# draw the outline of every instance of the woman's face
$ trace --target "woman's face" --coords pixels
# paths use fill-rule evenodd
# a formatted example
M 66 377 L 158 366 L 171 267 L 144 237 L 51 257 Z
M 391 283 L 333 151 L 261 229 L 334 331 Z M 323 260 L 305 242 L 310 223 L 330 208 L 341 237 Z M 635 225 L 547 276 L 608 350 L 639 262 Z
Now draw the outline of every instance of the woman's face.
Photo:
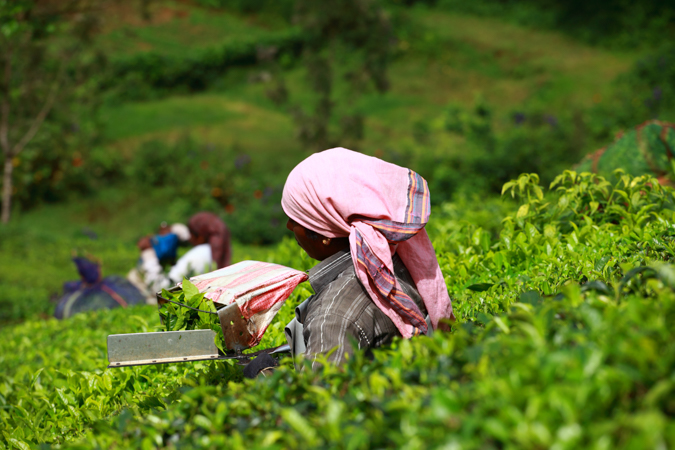
M 325 257 L 321 258 L 322 254 L 321 244 L 321 239 L 310 238 L 307 233 L 307 229 L 301 225 L 289 218 L 287 224 L 287 228 L 294 233 L 294 236 L 298 244 L 311 258 L 319 260 L 325 259 Z
M 317 260 L 322 261 L 338 252 L 349 248 L 349 242 L 348 238 L 329 238 L 310 231 L 301 225 L 289 218 L 287 224 L 287 228 L 294 233 L 295 238 L 300 247 L 312 258 Z
M 317 233 L 309 230 L 296 222 L 289 217 L 287 224 L 287 228 L 294 233 L 295 238 L 298 244 L 311 258 L 322 261 L 335 254 L 340 251 L 349 249 L 349 241 L 348 237 L 334 238 L 328 238 Z

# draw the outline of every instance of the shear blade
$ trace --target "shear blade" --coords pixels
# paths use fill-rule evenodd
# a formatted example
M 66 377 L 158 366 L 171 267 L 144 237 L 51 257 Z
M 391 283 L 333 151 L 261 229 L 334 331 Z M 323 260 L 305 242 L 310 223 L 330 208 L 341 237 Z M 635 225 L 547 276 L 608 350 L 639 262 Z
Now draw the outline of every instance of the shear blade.
M 200 330 L 120 334 L 108 336 L 108 350 L 109 368 L 139 365 L 171 363 L 218 359 L 220 355 L 214 341 L 215 337 L 214 330 Z

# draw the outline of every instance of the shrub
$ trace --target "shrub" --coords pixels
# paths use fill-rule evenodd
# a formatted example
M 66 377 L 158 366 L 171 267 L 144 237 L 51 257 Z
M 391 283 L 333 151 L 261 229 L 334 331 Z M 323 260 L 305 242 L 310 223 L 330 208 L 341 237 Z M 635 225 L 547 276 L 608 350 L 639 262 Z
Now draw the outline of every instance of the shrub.
M 229 363 L 214 365 L 143 366 L 121 371 L 102 370 L 106 364 L 105 342 L 108 334 L 123 333 L 132 328 L 138 331 L 153 331 L 153 323 L 158 320 L 156 308 L 146 306 L 127 309 L 108 310 L 79 315 L 64 321 L 54 319 L 29 321 L 11 328 L 3 327 L 0 348 L 0 364 L 3 370 L 0 376 L 0 446 L 21 446 L 23 442 L 61 444 L 84 432 L 94 421 L 118 414 L 123 406 L 135 414 L 146 414 L 153 409 L 163 407 L 178 396 L 178 390 L 189 378 L 216 377 L 232 373 L 236 379 L 238 371 Z
M 391 349 L 378 352 L 373 362 L 358 354 L 341 369 L 330 367 L 319 373 L 282 368 L 269 379 L 196 386 L 183 394 L 182 399 L 163 412 L 129 420 L 129 413 L 109 423 L 98 423 L 82 444 L 99 449 L 114 444 L 128 446 L 157 445 L 172 448 L 198 448 L 227 446 L 233 448 L 320 448 L 331 446 L 357 448 L 433 448 L 445 446 L 460 448 L 640 448 L 673 445 L 672 416 L 675 407 L 671 394 L 670 369 L 675 361 L 675 349 L 662 322 L 675 314 L 675 294 L 659 280 L 649 296 L 627 295 L 614 303 L 596 291 L 579 292 L 578 284 L 559 300 L 522 297 L 522 302 L 514 303 L 505 314 L 491 318 L 486 316 L 484 326 L 461 326 L 451 335 L 440 334 L 411 341 L 400 341 Z
M 288 21 L 291 19 L 295 2 L 292 0 L 197 0 L 197 2 L 205 6 L 210 7 L 224 8 L 247 14 L 256 14 L 265 13 L 279 16 Z
M 198 91 L 204 89 L 222 76 L 226 70 L 234 67 L 249 66 L 258 63 L 258 48 L 275 47 L 277 56 L 286 55 L 286 60 L 295 58 L 301 50 L 306 36 L 293 27 L 280 32 L 271 33 L 267 36 L 233 41 L 220 46 L 199 50 L 188 56 L 171 56 L 153 52 L 138 53 L 127 57 L 111 60 L 104 88 L 112 90 L 111 96 L 119 100 L 132 100 L 143 99 L 170 91 Z
M 618 171 L 610 181 L 592 174 L 565 171 L 545 190 L 535 174 L 525 174 L 504 185 L 504 194 L 519 203 L 503 218 L 512 203 L 474 202 L 472 210 L 464 212 L 448 205 L 434 211 L 429 229 L 458 318 L 452 332 L 396 342 L 389 348 L 375 351 L 372 360 L 357 352 L 342 368 L 326 364 L 321 372 L 295 371 L 288 360 L 271 377 L 242 382 L 239 370 L 225 363 L 142 367 L 102 371 L 104 334 L 148 330 L 150 317 L 119 310 L 84 315 L 59 323 L 33 321 L 0 331 L 0 390 L 1 442 L 4 446 L 64 442 L 75 448 L 145 447 L 188 448 L 215 447 L 250 448 L 344 447 L 571 448 L 667 448 L 674 445 L 672 368 L 675 363 L 675 348 L 671 323 L 675 316 L 675 268 L 668 263 L 675 257 L 673 189 L 660 187 L 653 177 L 632 178 Z M 283 324 L 293 315 L 292 306 L 310 293 L 306 284 L 296 291 L 270 327 L 263 345 L 283 343 Z M 271 261 L 305 270 L 312 263 L 289 238 L 270 255 Z M 85 357 L 69 357 L 79 350 Z
M 98 166 L 93 162 L 92 149 L 100 144 L 100 124 L 96 117 L 99 97 L 96 92 L 100 78 L 97 74 L 86 73 L 90 78 L 88 82 L 82 82 L 72 94 L 68 105 L 52 110 L 34 137 L 20 154 L 13 158 L 14 169 L 13 176 L 13 203 L 23 209 L 33 207 L 43 202 L 53 202 L 63 200 L 74 194 L 88 194 L 95 186 L 94 177 L 90 176 L 92 171 L 98 171 Z M 68 84 L 77 82 L 69 79 Z
M 257 183 L 253 182 L 247 190 L 236 198 L 232 203 L 232 207 L 226 215 L 226 219 L 233 232 L 233 236 L 240 242 L 258 245 L 266 245 L 279 242 L 288 232 L 286 225 L 287 218 L 280 205 L 282 191 L 280 187 L 256 187 Z
M 614 134 L 628 129 L 648 120 L 657 119 L 667 121 L 675 121 L 675 46 L 667 43 L 658 50 L 651 53 L 636 62 L 629 72 L 619 77 L 615 82 L 615 88 L 613 96 L 589 111 L 589 128 L 596 139 L 611 142 L 614 138 Z
M 450 445 L 465 448 L 576 448 L 580 447 L 627 448 L 673 444 L 675 437 L 670 430 L 675 405 L 670 399 L 670 368 L 675 361 L 675 350 L 667 322 L 675 313 L 674 268 L 654 263 L 672 258 L 672 190 L 663 190 L 649 177 L 634 179 L 618 173 L 613 183 L 592 175 L 567 172 L 558 177 L 546 197 L 535 176 L 524 176 L 505 186 L 505 192 L 523 201 L 515 214 L 508 216 L 497 243 L 471 223 L 450 232 L 434 229 L 434 242 L 455 301 L 459 324 L 452 333 L 396 343 L 391 349 L 378 351 L 371 362 L 358 353 L 343 368 L 325 367 L 322 373 L 281 368 L 271 378 L 250 382 L 195 386 L 164 412 L 130 421 L 121 420 L 98 424 L 83 442 L 98 449 L 115 442 L 134 447 L 151 442 L 172 448 L 213 446 L 252 447 L 317 447 L 341 445 L 359 448 L 406 446 L 416 448 Z
M 441 8 L 484 16 L 497 16 L 521 24 L 543 28 L 559 29 L 578 39 L 591 43 L 626 48 L 640 47 L 648 43 L 657 45 L 673 36 L 671 22 L 675 12 L 673 6 L 659 0 L 649 0 L 637 3 L 618 0 L 608 0 L 583 1 L 579 0 L 547 1 L 484 0 L 473 2 L 464 2 L 457 0 L 438 0 L 437 5 Z
M 430 143 L 421 142 L 407 162 L 428 179 L 433 203 L 439 204 L 450 199 L 455 193 L 487 192 L 498 192 L 504 183 L 524 172 L 538 172 L 545 182 L 549 182 L 561 171 L 581 159 L 586 126 L 572 114 L 555 115 L 537 108 L 531 108 L 510 112 L 505 121 L 494 117 L 490 105 L 479 99 L 471 109 L 453 104 L 448 106 L 441 117 L 433 121 L 429 129 L 439 128 L 457 137 L 458 148 L 444 152 L 426 150 L 437 144 L 430 138 Z

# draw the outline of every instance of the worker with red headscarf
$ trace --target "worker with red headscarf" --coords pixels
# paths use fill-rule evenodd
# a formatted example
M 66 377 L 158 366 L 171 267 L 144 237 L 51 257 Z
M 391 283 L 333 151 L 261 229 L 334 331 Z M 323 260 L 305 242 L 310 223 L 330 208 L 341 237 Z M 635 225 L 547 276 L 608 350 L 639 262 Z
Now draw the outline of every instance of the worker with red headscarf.
M 225 223 L 216 215 L 210 212 L 201 212 L 192 216 L 187 225 L 175 224 L 169 227 L 163 226 L 160 230 L 160 235 L 141 238 L 137 244 L 141 252 L 139 267 L 131 272 L 127 278 L 136 285 L 142 284 L 145 292 L 149 299 L 161 289 L 170 287 L 186 278 L 228 266 L 231 258 L 230 235 Z M 170 254 L 175 255 L 178 241 L 189 242 L 193 247 L 181 257 L 165 273 L 161 262 Z

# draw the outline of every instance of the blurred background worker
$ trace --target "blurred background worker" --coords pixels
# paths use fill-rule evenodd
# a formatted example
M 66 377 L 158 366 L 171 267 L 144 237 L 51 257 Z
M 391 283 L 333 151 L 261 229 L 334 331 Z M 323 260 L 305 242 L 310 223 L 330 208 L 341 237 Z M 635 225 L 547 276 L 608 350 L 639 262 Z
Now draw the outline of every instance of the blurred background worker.
M 76 266 L 81 280 L 65 282 L 63 286 L 63 293 L 57 304 L 54 315 L 58 319 L 64 319 L 70 317 L 76 313 L 101 309 L 109 309 L 144 303 L 144 294 L 127 280 L 120 276 L 114 275 L 102 277 L 100 262 L 96 261 L 91 257 L 87 258 L 75 256 L 72 259 Z
M 154 294 L 163 288 L 167 288 L 191 276 L 208 272 L 229 265 L 231 257 L 230 240 L 229 231 L 224 222 L 215 214 L 208 212 L 200 212 L 191 217 L 186 227 L 184 224 L 162 225 L 157 235 L 143 237 L 136 243 L 141 252 L 138 267 L 128 274 L 128 279 L 143 291 L 149 303 L 155 302 Z M 182 243 L 188 243 L 194 246 L 176 261 L 178 246 Z M 170 266 L 165 270 L 164 265 Z

